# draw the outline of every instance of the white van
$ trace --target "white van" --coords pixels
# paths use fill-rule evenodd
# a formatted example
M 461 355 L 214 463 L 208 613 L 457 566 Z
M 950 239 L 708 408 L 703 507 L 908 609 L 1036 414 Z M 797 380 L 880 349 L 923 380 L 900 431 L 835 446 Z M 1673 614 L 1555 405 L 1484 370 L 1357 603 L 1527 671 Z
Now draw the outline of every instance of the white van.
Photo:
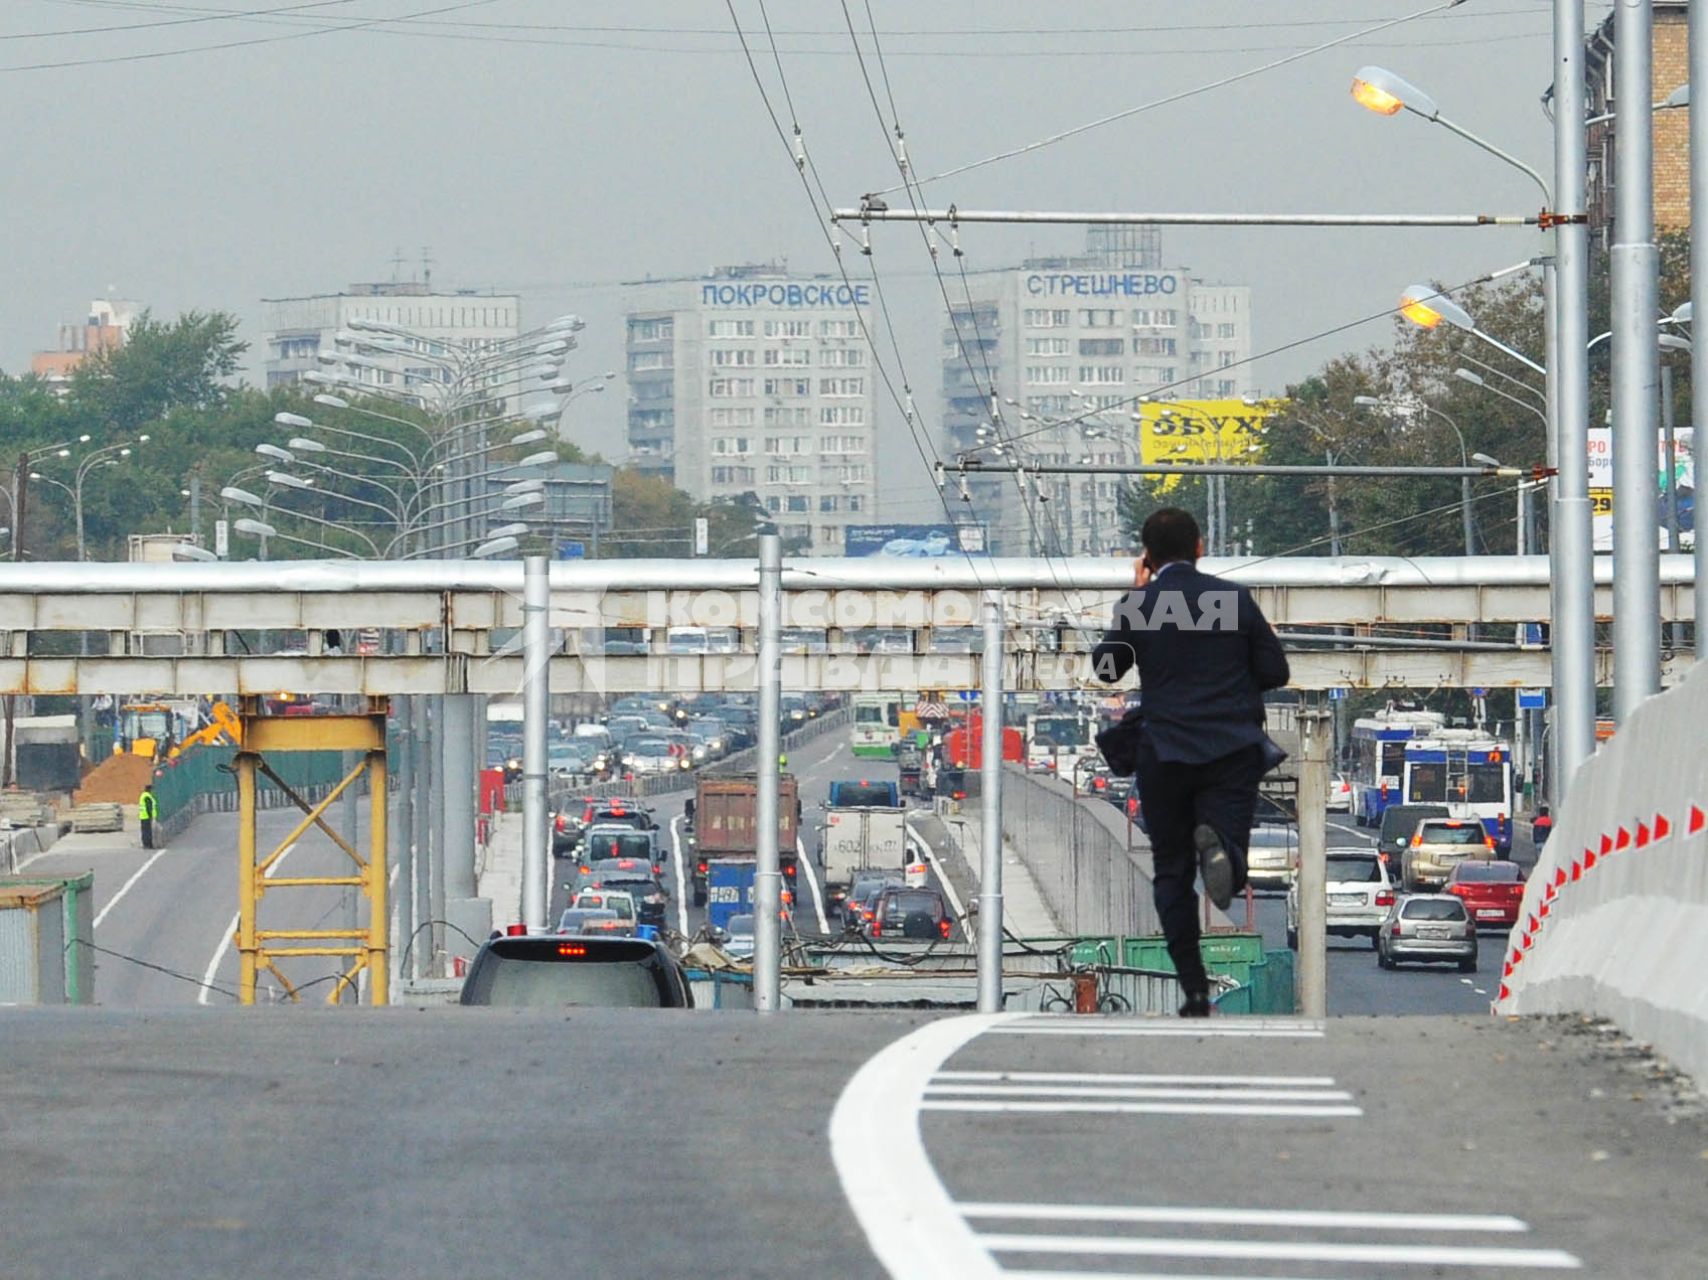
M 573 732 L 573 737 L 580 742 L 589 743 L 602 753 L 609 754 L 615 750 L 615 740 L 606 726 L 591 722 L 577 724 Z

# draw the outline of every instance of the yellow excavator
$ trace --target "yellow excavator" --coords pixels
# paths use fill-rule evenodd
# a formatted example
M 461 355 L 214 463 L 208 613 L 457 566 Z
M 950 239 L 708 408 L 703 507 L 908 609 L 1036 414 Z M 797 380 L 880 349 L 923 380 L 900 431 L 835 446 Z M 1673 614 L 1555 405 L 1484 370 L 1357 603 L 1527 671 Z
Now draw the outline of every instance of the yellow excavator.
M 193 745 L 242 745 L 241 722 L 236 712 L 224 701 L 212 700 L 203 707 L 200 699 L 165 699 L 123 703 L 118 710 L 118 732 L 114 746 L 115 754 L 128 753 L 154 760 L 175 758 Z M 199 722 L 199 726 L 191 731 L 188 726 Z

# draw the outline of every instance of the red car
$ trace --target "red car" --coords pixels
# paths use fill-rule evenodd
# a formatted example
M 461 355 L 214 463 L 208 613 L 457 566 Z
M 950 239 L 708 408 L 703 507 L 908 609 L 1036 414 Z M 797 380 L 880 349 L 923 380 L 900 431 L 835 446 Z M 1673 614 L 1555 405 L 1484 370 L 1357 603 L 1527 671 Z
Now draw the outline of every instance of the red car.
M 1458 863 L 1449 874 L 1443 892 L 1461 898 L 1476 927 L 1509 926 L 1516 924 L 1525 887 L 1521 868 L 1514 862 L 1501 860 L 1483 861 L 1464 860 Z

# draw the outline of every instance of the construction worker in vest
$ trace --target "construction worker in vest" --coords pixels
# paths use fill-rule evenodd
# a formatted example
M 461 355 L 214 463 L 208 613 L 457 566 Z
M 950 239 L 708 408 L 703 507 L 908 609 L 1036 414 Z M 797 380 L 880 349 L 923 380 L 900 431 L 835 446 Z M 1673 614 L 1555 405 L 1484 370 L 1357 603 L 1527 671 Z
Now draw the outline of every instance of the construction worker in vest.
M 157 801 L 150 784 L 146 783 L 139 797 L 137 807 L 141 833 L 142 846 L 146 849 L 154 849 L 154 826 L 158 813 Z
M 785 752 L 779 755 L 779 770 L 786 770 L 788 766 L 788 758 Z

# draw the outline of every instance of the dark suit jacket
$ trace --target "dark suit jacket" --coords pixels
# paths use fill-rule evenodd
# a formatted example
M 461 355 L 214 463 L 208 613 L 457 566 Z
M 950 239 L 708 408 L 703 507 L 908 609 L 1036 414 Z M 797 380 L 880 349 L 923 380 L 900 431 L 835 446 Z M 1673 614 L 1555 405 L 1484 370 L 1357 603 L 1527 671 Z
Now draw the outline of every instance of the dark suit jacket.
M 1139 720 L 1141 736 L 1157 760 L 1200 764 L 1265 741 L 1262 692 L 1286 685 L 1291 675 L 1283 648 L 1246 587 L 1198 571 L 1194 565 L 1179 563 L 1153 578 L 1145 588 L 1127 593 L 1116 607 L 1113 625 L 1093 651 L 1093 669 L 1100 680 L 1112 683 L 1137 666 L 1142 697 Z

